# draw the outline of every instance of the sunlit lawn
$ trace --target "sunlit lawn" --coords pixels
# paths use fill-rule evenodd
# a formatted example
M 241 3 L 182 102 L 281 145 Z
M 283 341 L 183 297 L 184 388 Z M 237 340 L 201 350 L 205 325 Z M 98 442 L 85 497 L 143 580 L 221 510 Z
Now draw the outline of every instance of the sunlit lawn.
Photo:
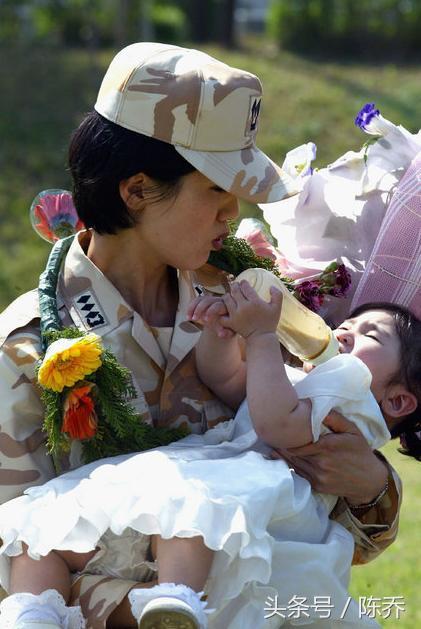
M 399 596 L 404 597 L 406 610 L 398 621 L 394 616 L 394 609 L 389 620 L 377 618 L 384 627 L 396 627 L 400 629 L 414 629 L 421 626 L 421 613 L 419 589 L 421 582 L 420 542 L 421 522 L 421 491 L 418 485 L 421 463 L 397 453 L 395 441 L 385 447 L 383 451 L 399 472 L 404 484 L 404 499 L 401 514 L 401 522 L 399 536 L 395 543 L 386 550 L 379 558 L 370 564 L 353 568 L 352 574 L 351 591 L 355 598 L 372 596 L 380 598 L 380 609 L 384 609 L 385 597 Z

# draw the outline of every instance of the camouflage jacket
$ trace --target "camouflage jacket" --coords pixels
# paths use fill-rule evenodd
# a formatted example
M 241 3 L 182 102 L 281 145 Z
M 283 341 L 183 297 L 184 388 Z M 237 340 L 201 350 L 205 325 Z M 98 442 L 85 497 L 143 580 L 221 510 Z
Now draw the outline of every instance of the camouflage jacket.
M 65 261 L 59 282 L 57 302 L 63 325 L 75 325 L 82 330 L 92 330 L 102 337 L 102 341 L 131 372 L 137 393 L 133 405 L 155 425 L 187 425 L 192 432 L 202 432 L 232 416 L 232 411 L 216 398 L 199 379 L 195 369 L 194 349 L 201 332 L 186 319 L 186 309 L 199 287 L 204 287 L 213 292 L 224 292 L 226 275 L 212 267 L 206 266 L 195 272 L 178 272 L 179 304 L 167 355 L 158 341 L 159 332 L 147 324 L 124 300 L 117 290 L 86 256 L 82 247 L 89 234 L 85 233 L 73 242 Z M 2 403 L 0 426 L 0 503 L 15 497 L 32 485 L 39 485 L 55 475 L 54 465 L 45 448 L 45 437 L 42 431 L 43 409 L 35 383 L 35 368 L 40 352 L 38 295 L 35 289 L 18 298 L 0 316 L 0 388 Z M 401 489 L 397 474 L 390 468 L 389 491 L 379 504 L 358 519 L 352 515 L 344 500 L 339 500 L 332 516 L 351 531 L 356 541 L 356 561 L 363 563 L 375 557 L 396 538 Z M 133 586 L 133 582 L 104 576 L 82 574 L 73 585 L 73 602 L 81 604 L 90 628 L 104 628 L 108 616 Z M 65 466 L 69 468 L 80 465 L 78 450 L 75 446 Z

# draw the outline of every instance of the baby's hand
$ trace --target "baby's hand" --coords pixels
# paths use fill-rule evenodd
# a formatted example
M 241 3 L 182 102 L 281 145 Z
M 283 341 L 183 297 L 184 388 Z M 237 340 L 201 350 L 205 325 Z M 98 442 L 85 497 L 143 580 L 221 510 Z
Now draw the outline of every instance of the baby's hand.
M 224 300 L 228 313 L 228 319 L 224 319 L 224 324 L 228 326 L 246 339 L 257 335 L 275 332 L 280 318 L 282 306 L 282 293 L 274 287 L 270 288 L 271 296 L 271 301 L 267 302 L 261 299 L 256 292 L 247 281 L 243 280 L 239 283 L 235 282 L 231 284 L 231 295 L 224 295 Z
M 236 334 L 224 325 L 226 321 L 228 313 L 226 306 L 222 297 L 205 295 L 195 298 L 188 307 L 187 315 L 191 321 L 202 325 L 207 329 L 211 329 L 219 338 L 230 338 Z

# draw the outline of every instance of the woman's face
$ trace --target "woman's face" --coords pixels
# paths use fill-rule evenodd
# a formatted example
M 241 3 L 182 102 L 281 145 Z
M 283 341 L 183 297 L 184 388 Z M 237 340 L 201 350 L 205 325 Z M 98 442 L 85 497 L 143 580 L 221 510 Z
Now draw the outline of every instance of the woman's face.
M 142 243 L 154 260 L 183 270 L 194 270 L 205 264 L 211 251 L 220 249 L 224 238 L 229 234 L 228 220 L 237 218 L 239 214 L 238 202 L 235 196 L 223 190 L 199 172 L 195 171 L 181 178 L 180 186 L 174 195 L 154 202 L 153 196 L 148 198 L 148 186 L 145 187 L 144 197 L 146 205 L 141 211 L 137 227 Z

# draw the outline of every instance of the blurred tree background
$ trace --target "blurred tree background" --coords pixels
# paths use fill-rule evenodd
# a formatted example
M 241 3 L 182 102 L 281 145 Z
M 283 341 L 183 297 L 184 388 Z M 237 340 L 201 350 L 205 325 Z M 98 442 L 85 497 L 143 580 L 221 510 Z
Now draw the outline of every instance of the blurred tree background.
M 365 57 L 381 59 L 411 60 L 415 54 L 419 56 L 421 48 L 421 0 L 366 0 L 359 2 L 352 0 L 274 0 L 271 5 L 269 20 L 270 31 L 277 41 L 285 48 L 302 53 L 346 57 Z
M 28 214 L 33 197 L 45 188 L 71 188 L 66 159 L 68 138 L 83 116 L 93 106 L 103 73 L 116 50 L 135 41 L 155 40 L 197 46 L 232 65 L 255 72 L 264 84 L 264 96 L 258 143 L 275 161 L 282 163 L 287 150 L 310 140 L 318 145 L 317 166 L 324 166 L 348 150 L 358 150 L 367 137 L 352 123 L 357 112 L 365 102 L 375 102 L 385 117 L 415 133 L 421 127 L 421 70 L 420 66 L 421 0 L 189 0 L 0 0 L 0 309 L 25 290 L 35 287 L 51 246 L 33 233 Z M 399 619 L 380 620 L 383 626 L 410 629 L 421 625 L 418 586 L 420 580 L 418 531 L 421 524 L 420 496 L 416 463 L 394 453 L 395 446 L 389 443 L 387 454 L 404 476 L 406 505 L 402 513 L 401 535 L 395 544 L 373 564 L 353 571 L 352 593 L 356 596 L 404 596 L 407 612 Z M 256 215 L 260 211 L 243 203 L 242 215 Z
M 214 41 L 230 46 L 234 44 L 233 40 L 235 0 L 54 0 L 0 0 L 0 42 L 13 44 L 17 43 L 68 46 L 76 46 L 107 47 L 141 39 L 152 36 L 153 40 L 170 42 L 178 44 L 187 41 L 203 42 Z

